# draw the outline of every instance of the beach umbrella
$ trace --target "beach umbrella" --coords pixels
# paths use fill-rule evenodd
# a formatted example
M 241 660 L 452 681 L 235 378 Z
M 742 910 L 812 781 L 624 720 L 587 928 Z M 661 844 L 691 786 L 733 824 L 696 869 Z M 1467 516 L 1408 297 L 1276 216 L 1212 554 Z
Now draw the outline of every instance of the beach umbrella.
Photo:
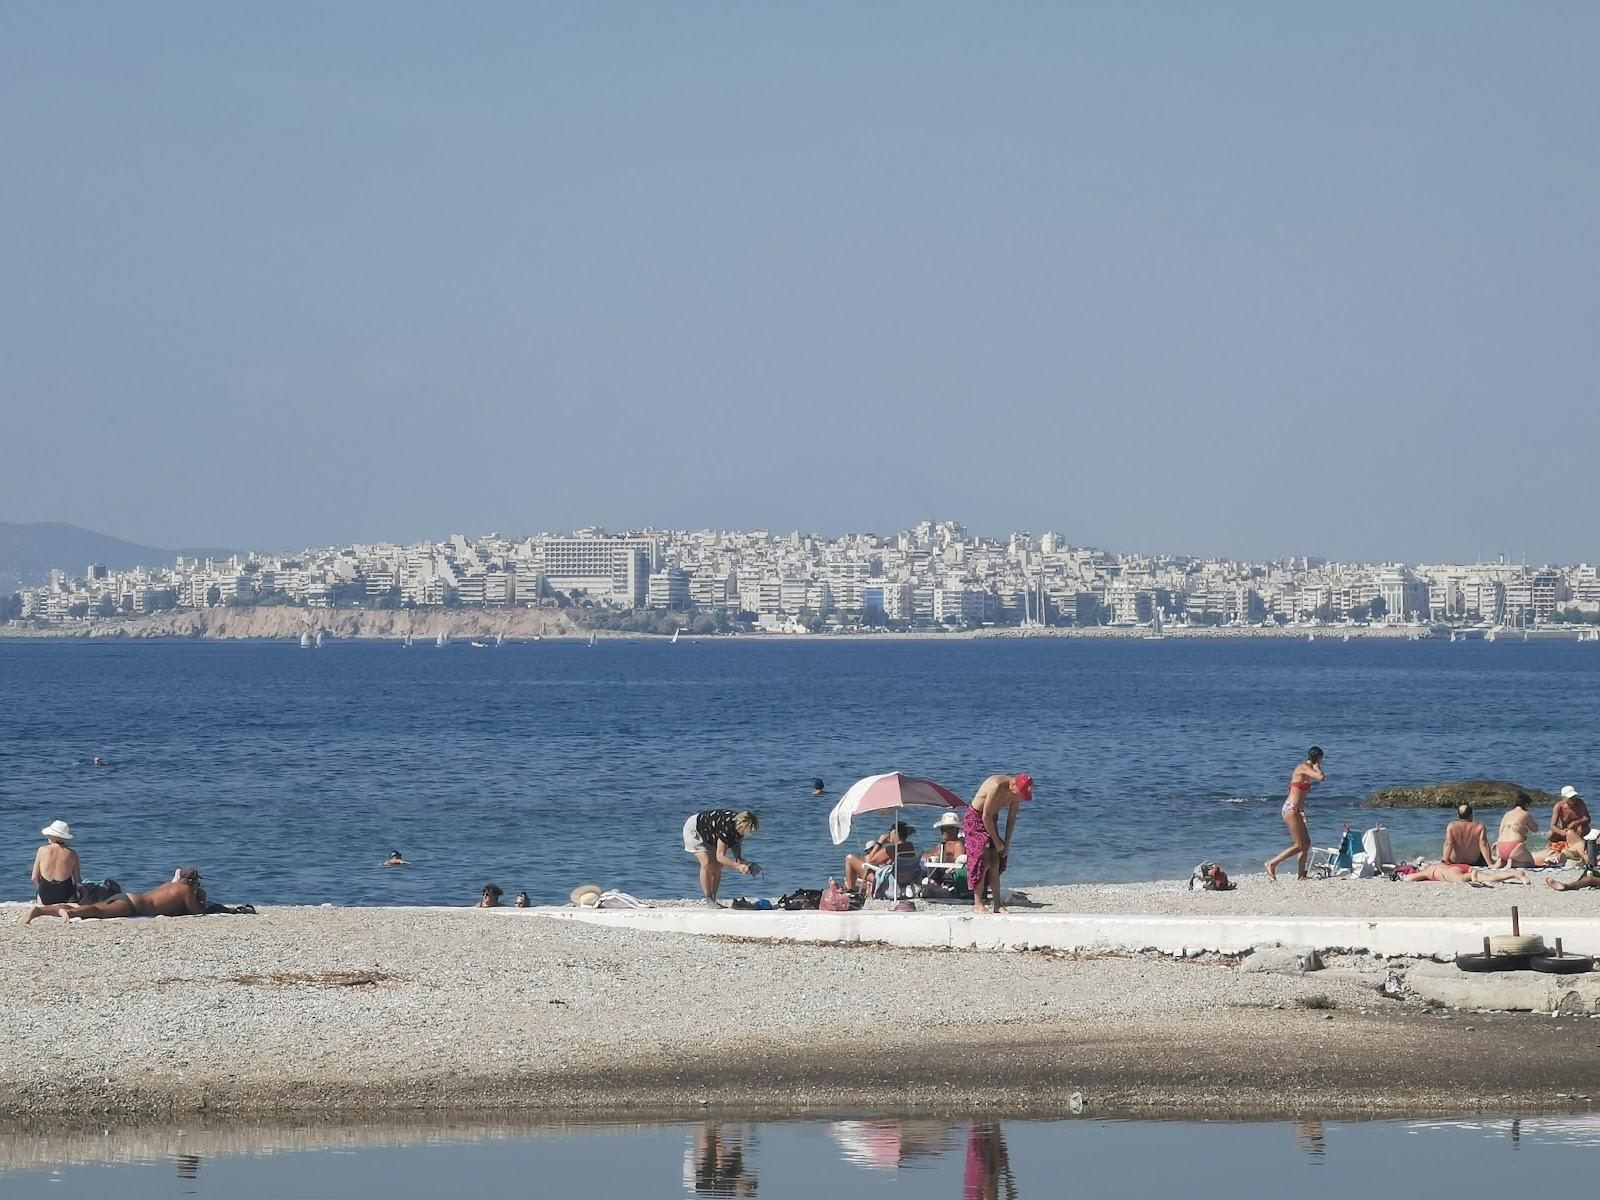
M 829 814 L 829 828 L 834 845 L 842 844 L 849 838 L 852 819 L 861 813 L 889 811 L 892 815 L 891 831 L 900 818 L 900 809 L 909 806 L 948 808 L 963 808 L 967 803 L 953 792 L 932 780 L 892 772 L 867 777 L 856 782 L 844 794 Z M 898 897 L 898 864 L 896 864 L 894 895 Z

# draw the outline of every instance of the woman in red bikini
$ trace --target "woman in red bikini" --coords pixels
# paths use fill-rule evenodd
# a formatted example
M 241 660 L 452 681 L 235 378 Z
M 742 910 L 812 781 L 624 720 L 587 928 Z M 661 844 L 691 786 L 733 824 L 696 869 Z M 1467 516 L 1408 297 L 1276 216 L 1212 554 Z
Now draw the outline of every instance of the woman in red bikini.
M 1325 753 L 1319 746 L 1312 746 L 1307 753 L 1306 759 L 1296 766 L 1292 774 L 1287 798 L 1281 808 L 1281 816 L 1293 840 L 1292 846 L 1264 864 L 1269 877 L 1276 881 L 1276 868 L 1292 857 L 1298 856 L 1298 879 L 1307 879 L 1307 864 L 1311 846 L 1304 806 L 1305 799 L 1312 785 L 1325 779 L 1321 764 Z

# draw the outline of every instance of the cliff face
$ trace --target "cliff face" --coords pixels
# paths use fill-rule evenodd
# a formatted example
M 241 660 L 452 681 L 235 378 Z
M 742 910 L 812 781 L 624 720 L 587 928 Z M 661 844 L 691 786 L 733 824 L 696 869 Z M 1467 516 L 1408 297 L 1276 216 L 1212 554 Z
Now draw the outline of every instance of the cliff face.
M 409 634 L 419 641 L 432 641 L 442 632 L 453 639 L 492 638 L 502 633 L 508 640 L 538 637 L 576 636 L 580 631 L 563 613 L 555 610 L 322 610 L 277 606 L 259 608 L 184 610 L 128 619 L 87 622 L 40 629 L 5 628 L 0 636 L 118 638 L 201 638 L 226 640 L 257 639 L 298 640 L 302 633 L 323 632 L 327 638 L 399 639 Z
M 1471 780 L 1444 784 L 1385 788 L 1371 795 L 1362 806 L 1366 808 L 1441 808 L 1452 809 L 1464 803 L 1471 804 L 1474 808 L 1503 809 L 1513 806 L 1519 792 L 1525 792 L 1536 807 L 1551 807 L 1559 797 L 1535 788 L 1524 788 L 1511 782 L 1492 780 Z

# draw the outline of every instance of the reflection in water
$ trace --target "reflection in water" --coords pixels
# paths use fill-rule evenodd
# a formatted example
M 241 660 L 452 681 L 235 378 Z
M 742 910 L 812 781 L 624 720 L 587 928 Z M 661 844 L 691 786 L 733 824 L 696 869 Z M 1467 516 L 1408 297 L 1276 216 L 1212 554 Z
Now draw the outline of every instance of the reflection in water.
M 1017 1200 L 1019 1193 L 1011 1167 L 1001 1125 L 997 1122 L 974 1122 L 969 1129 L 962 1200 L 999 1200 L 1003 1183 L 1005 1200 Z
M 684 1163 L 684 1187 L 691 1195 L 717 1197 L 747 1197 L 756 1195 L 758 1183 L 753 1164 L 757 1138 L 746 1126 L 707 1121 L 700 1124 L 691 1145 L 686 1149 Z
M 957 1128 L 935 1120 L 903 1120 L 888 1118 L 862 1121 L 839 1121 L 831 1123 L 830 1134 L 837 1143 L 845 1160 L 871 1169 L 896 1169 L 915 1160 L 937 1157 L 950 1147 Z
M 181 1154 L 176 1156 L 177 1177 L 181 1179 L 197 1179 L 201 1159 L 200 1155 L 188 1154 Z
M 1326 1152 L 1324 1123 L 1316 1120 L 1295 1121 L 1294 1128 L 1295 1145 L 1303 1154 L 1318 1160 L 1324 1159 Z

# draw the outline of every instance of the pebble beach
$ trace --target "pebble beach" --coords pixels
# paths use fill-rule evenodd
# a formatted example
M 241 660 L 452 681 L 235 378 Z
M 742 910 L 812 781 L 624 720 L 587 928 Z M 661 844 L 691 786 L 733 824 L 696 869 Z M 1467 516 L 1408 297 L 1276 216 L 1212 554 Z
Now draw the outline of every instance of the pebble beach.
M 1240 1112 L 1433 1110 L 1491 1101 L 1499 1107 L 1566 1105 L 1600 1090 L 1600 1022 L 1481 1015 L 1470 1037 L 1494 1033 L 1498 1056 L 1523 1049 L 1551 1064 L 1534 1087 L 1475 1066 L 1460 1070 L 1459 1021 L 1374 991 L 1372 962 L 1330 962 L 1327 970 L 1304 976 L 1246 972 L 1233 959 L 898 949 L 871 945 L 781 945 L 598 928 L 510 910 L 268 907 L 256 916 L 19 924 L 21 905 L 0 907 L 0 1115 L 345 1112 L 473 1109 L 530 1113 L 674 1112 L 727 1105 L 746 1112 L 851 1107 L 1058 1111 L 1075 1091 L 1108 1112 L 1193 1103 Z M 1485 889 L 1363 881 L 1276 883 L 1247 877 L 1232 894 L 1191 893 L 1179 882 L 1033 889 L 1030 901 L 1057 911 L 1175 913 L 1349 912 L 1376 916 L 1493 913 L 1517 903 L 1524 915 L 1600 913 L 1600 892 L 1560 895 L 1540 886 Z M 1384 1046 L 1405 1069 L 1378 1068 Z M 1461 1091 L 1481 1069 L 1481 1094 Z

